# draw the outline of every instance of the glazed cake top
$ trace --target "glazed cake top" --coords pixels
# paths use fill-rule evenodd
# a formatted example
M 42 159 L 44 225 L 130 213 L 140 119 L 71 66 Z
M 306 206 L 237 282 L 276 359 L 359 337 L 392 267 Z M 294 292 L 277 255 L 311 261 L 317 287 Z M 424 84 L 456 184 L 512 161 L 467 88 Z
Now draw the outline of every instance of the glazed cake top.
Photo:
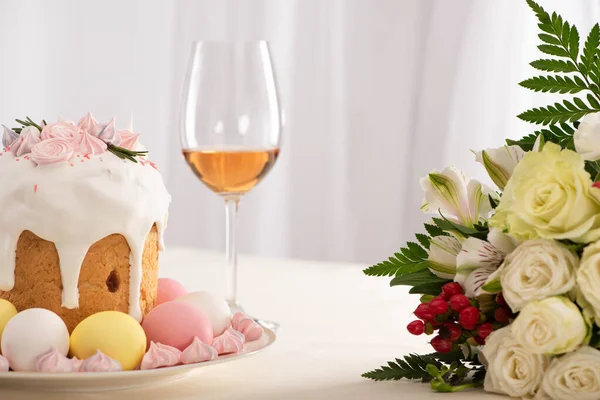
M 9 291 L 14 287 L 17 242 L 22 232 L 28 230 L 45 240 L 53 242 L 58 252 L 63 289 L 62 306 L 71 309 L 78 307 L 78 282 L 81 265 L 90 247 L 96 242 L 112 234 L 122 234 L 130 246 L 130 281 L 129 314 L 140 321 L 142 317 L 139 303 L 142 274 L 142 256 L 147 236 L 155 223 L 159 234 L 159 247 L 164 248 L 162 239 L 171 198 L 155 165 L 145 157 L 146 153 L 138 141 L 139 135 L 129 130 L 116 131 L 113 120 L 106 124 L 98 124 L 89 112 L 78 124 L 60 119 L 54 124 L 36 124 L 29 119 L 20 131 L 4 127 L 3 150 L 0 154 L 0 221 L 0 290 Z

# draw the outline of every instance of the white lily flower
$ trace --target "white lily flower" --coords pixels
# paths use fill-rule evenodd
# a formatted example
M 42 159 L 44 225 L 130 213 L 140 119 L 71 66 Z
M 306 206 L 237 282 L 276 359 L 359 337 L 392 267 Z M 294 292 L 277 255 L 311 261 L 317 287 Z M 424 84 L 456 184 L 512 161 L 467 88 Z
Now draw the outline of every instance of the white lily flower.
M 461 250 L 461 242 L 453 236 L 438 236 L 431 239 L 428 255 L 428 261 L 430 265 L 430 271 L 437 276 L 441 278 L 450 279 L 454 278 L 456 271 L 456 262 L 457 256 Z
M 425 193 L 424 203 L 421 208 L 425 212 L 439 212 L 446 217 L 449 217 L 458 223 L 465 226 L 471 227 L 482 218 L 487 218 L 491 208 L 488 195 L 496 196 L 495 192 L 490 188 L 482 184 L 476 180 L 467 180 L 462 172 L 453 167 L 448 167 L 441 172 L 433 171 L 420 180 L 421 186 Z
M 487 241 L 471 237 L 465 240 L 462 244 L 462 249 L 456 260 L 456 274 L 453 280 L 460 284 L 464 288 L 466 296 L 470 298 L 476 297 L 482 294 L 487 293 L 482 288 L 488 279 L 500 266 L 508 253 L 509 254 L 517 247 L 512 239 L 497 228 L 492 228 L 488 235 Z
M 526 153 L 520 148 L 522 147 L 515 145 L 510 146 L 505 146 L 493 149 L 487 149 L 476 153 L 476 161 L 482 164 L 485 168 L 493 182 L 501 189 L 504 189 L 516 166 Z

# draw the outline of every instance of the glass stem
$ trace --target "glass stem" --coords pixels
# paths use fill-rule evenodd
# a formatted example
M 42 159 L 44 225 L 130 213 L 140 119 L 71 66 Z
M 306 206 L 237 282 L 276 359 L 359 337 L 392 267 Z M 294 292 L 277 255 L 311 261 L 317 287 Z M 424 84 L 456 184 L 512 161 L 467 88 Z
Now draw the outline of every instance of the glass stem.
M 237 246 L 236 241 L 237 237 L 237 215 L 239 199 L 238 197 L 229 197 L 225 199 L 226 223 L 226 253 L 227 265 L 226 288 L 226 300 L 233 312 L 239 307 L 237 301 L 237 280 L 238 276 L 237 263 Z

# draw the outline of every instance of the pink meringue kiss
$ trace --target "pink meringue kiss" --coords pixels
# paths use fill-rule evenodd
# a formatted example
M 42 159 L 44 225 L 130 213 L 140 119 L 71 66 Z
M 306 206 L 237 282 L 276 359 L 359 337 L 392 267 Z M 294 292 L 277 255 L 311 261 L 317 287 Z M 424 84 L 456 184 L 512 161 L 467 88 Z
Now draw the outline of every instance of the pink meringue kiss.
M 138 139 L 140 135 L 139 133 L 135 133 L 131 131 L 127 130 L 121 130 L 117 132 L 119 134 L 121 138 L 121 142 L 120 147 L 125 148 L 129 150 L 136 150 L 137 146 Z
M 18 157 L 31 152 L 32 148 L 40 142 L 40 133 L 38 129 L 32 126 L 29 126 L 22 129 L 18 139 L 13 142 L 11 146 L 11 150 L 12 154 Z
M 7 358 L 1 355 L 0 356 L 0 372 L 8 372 L 9 370 L 9 363 Z
M 184 364 L 189 364 L 198 363 L 202 362 L 215 360 L 218 356 L 217 350 L 213 347 L 209 345 L 202 342 L 198 337 L 194 337 L 193 342 L 182 352 L 181 357 L 181 362 Z
M 140 368 L 142 370 L 157 369 L 155 368 L 174 366 L 180 363 L 180 360 L 182 352 L 177 348 L 159 343 L 151 342 L 150 348 L 144 356 Z
M 84 361 L 85 360 L 81 360 L 76 357 L 72 357 L 74 358 L 70 359 L 71 363 L 73 367 L 73 371 L 75 372 L 79 372 Z
M 77 125 L 79 128 L 89 133 L 91 133 L 95 125 L 97 125 L 97 122 L 89 111 L 83 118 L 81 118 Z
M 121 137 L 118 131 L 116 131 L 115 124 L 115 118 L 113 117 L 108 124 L 96 124 L 90 133 L 100 139 L 106 143 L 112 144 L 116 146 L 120 146 L 121 142 Z
M 230 328 L 221 335 L 215 338 L 214 339 L 212 345 L 217 351 L 218 355 L 229 354 L 237 353 L 243 350 L 244 346 L 244 339 L 242 334 Z
M 40 142 L 33 147 L 31 151 L 31 158 L 37 165 L 45 165 L 63 162 L 70 160 L 74 152 L 72 144 L 68 139 L 62 138 L 54 138 L 46 140 Z
M 96 354 L 86 359 L 81 366 L 80 372 L 117 372 L 122 371 L 122 367 L 119 362 L 109 357 L 103 353 L 99 349 Z
M 253 319 L 240 311 L 233 316 L 232 321 L 232 328 L 236 331 L 241 332 L 244 336 L 246 341 L 249 342 L 257 340 L 261 338 L 264 332 L 262 327 Z
M 52 350 L 46 353 L 39 357 L 36 363 L 35 368 L 36 372 L 53 373 L 68 373 L 74 371 L 72 362 L 55 348 L 52 349 Z
M 107 147 L 106 143 L 94 136 L 84 131 L 83 134 L 76 138 L 72 143 L 73 148 L 77 151 L 82 154 L 91 155 L 98 155 L 103 153 L 106 151 Z
M 46 140 L 54 138 L 61 138 L 65 139 L 78 137 L 81 133 L 81 129 L 72 122 L 68 122 L 59 118 L 59 121 L 53 124 L 45 125 L 42 130 L 41 135 L 41 140 Z

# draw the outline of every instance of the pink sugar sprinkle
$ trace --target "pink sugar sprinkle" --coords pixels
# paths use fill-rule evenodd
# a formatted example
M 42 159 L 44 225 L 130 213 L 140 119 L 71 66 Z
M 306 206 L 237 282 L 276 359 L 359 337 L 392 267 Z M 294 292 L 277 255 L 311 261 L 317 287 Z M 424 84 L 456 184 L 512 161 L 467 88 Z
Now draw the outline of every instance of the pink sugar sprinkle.
M 34 186 L 34 193 L 37 193 L 38 186 L 36 183 Z
M 77 157 L 80 157 L 80 154 L 77 154 Z
M 156 165 L 152 162 L 150 161 L 149 163 L 152 167 L 158 171 L 158 169 Z
M 24 156 L 25 161 L 26 160 L 29 160 L 29 156 Z
M 79 161 L 81 161 L 83 164 L 84 160 L 83 159 Z
M 85 159 L 86 157 L 89 161 L 90 157 L 89 154 L 85 154 L 84 157 Z
M 18 159 L 17 157 L 15 161 L 20 161 L 19 157 Z
M 73 167 L 75 165 L 71 163 L 70 166 Z

